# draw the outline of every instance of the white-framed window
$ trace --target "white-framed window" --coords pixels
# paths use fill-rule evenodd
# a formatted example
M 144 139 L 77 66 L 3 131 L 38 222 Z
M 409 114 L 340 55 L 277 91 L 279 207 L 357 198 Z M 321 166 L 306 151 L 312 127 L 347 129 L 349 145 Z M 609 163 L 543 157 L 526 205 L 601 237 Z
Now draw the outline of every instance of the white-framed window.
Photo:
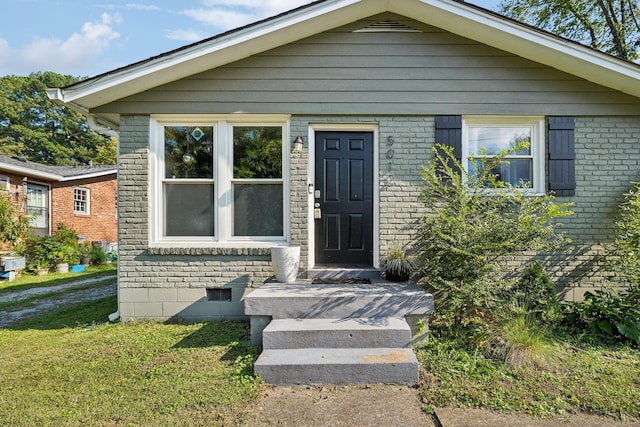
M 5 176 L 0 176 L 0 191 L 9 191 L 10 189 L 10 182 L 9 177 Z
M 482 158 L 488 159 L 495 156 L 505 149 L 513 149 L 517 144 L 522 142 L 527 143 L 527 148 L 515 152 L 507 156 L 507 160 L 494 170 L 499 180 L 510 184 L 514 187 L 521 187 L 525 185 L 535 193 L 542 194 L 545 190 L 545 162 L 544 117 L 522 116 L 464 116 L 462 130 L 462 163 L 470 175 L 473 175 Z M 477 161 L 472 163 L 471 156 Z
M 87 188 L 78 187 L 74 187 L 73 192 L 73 198 L 74 214 L 83 214 L 87 215 L 90 214 L 90 190 Z
M 154 206 L 152 217 L 152 242 L 162 244 L 231 244 L 287 241 L 288 237 L 288 140 L 288 118 L 268 116 L 235 118 L 218 117 L 155 116 L 151 122 L 151 146 L 155 178 L 152 187 L 152 202 Z

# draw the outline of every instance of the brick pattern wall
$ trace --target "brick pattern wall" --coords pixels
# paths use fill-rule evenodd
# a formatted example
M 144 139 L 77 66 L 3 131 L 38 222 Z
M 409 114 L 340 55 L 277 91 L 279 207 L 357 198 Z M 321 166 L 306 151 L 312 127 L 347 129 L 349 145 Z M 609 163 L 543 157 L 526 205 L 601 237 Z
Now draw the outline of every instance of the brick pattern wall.
M 149 136 L 149 118 L 145 116 L 124 117 L 122 117 L 119 198 L 121 215 L 120 226 L 120 311 L 124 320 L 139 318 L 165 319 L 176 316 L 192 320 L 223 317 L 239 317 L 243 315 L 242 297 L 272 276 L 269 250 L 264 248 L 149 248 L 149 198 L 148 194 L 149 172 L 148 140 Z M 636 118 L 587 118 L 576 119 L 577 188 L 575 196 L 558 200 L 574 202 L 575 215 L 563 220 L 564 230 L 574 243 L 563 252 L 555 254 L 519 254 L 504 259 L 505 270 L 518 270 L 537 256 L 557 281 L 562 298 L 579 300 L 584 292 L 602 284 L 603 246 L 613 238 L 613 218 L 630 182 L 639 179 L 640 149 L 640 120 Z M 309 209 L 307 192 L 309 149 L 307 138 L 310 124 L 333 123 L 365 123 L 378 125 L 380 253 L 383 257 L 389 247 L 396 243 L 410 248 L 415 242 L 419 220 L 425 212 L 419 200 L 422 168 L 432 157 L 432 148 L 435 142 L 434 117 L 377 117 L 293 116 L 290 126 L 290 137 L 303 136 L 306 140 L 302 152 L 291 153 L 291 241 L 302 248 L 302 276 L 308 261 Z M 228 287 L 232 289 L 232 302 L 214 302 L 205 300 L 207 287 Z
M 113 174 L 106 177 L 102 177 L 53 183 L 51 194 L 51 221 L 53 232 L 57 228 L 58 224 L 63 223 L 78 234 L 84 236 L 88 242 L 97 241 L 117 242 L 116 194 L 117 176 Z M 74 191 L 75 187 L 89 189 L 90 197 L 89 214 L 74 213 Z
M 85 236 L 86 241 L 100 241 L 117 242 L 116 191 L 116 174 L 99 177 L 61 182 L 44 181 L 39 179 L 28 180 L 36 183 L 50 186 L 50 214 L 51 232 L 55 231 L 58 224 L 63 223 L 69 228 L 74 230 L 77 234 Z M 26 196 L 23 184 L 24 175 L 11 174 L 0 171 L 0 175 L 10 177 L 10 193 L 13 200 L 20 205 L 21 210 L 26 211 Z M 90 215 L 74 213 L 74 207 L 73 190 L 75 186 L 90 189 Z

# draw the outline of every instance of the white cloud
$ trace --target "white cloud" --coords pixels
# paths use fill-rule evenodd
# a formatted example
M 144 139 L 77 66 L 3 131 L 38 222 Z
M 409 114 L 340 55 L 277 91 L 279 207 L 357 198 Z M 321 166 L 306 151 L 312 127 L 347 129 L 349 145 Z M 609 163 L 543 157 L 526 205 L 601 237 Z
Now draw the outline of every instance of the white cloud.
M 190 42 L 195 42 L 206 38 L 206 35 L 200 33 L 196 31 L 186 30 L 175 30 L 173 31 L 169 31 L 165 33 L 165 37 L 169 39 L 174 40 Z
M 310 2 L 310 0 L 203 0 L 201 8 L 185 10 L 181 13 L 191 18 L 197 22 L 210 26 L 219 31 L 223 31 L 246 25 L 251 23 L 295 8 Z
M 137 3 L 130 3 L 125 5 L 125 8 L 129 10 L 133 10 L 152 11 L 162 11 L 163 9 L 158 6 L 154 5 L 141 4 Z
M 80 33 L 75 33 L 65 40 L 50 38 L 36 37 L 26 46 L 19 48 L 13 47 L 5 40 L 0 39 L 0 74 L 27 74 L 38 71 L 53 71 L 61 73 L 83 73 L 93 72 L 100 54 L 109 46 L 110 42 L 121 37 L 112 27 L 122 21 L 120 16 L 103 13 L 100 21 L 83 23 Z
M 208 25 L 212 26 L 215 28 L 225 30 L 242 26 L 252 22 L 253 20 L 253 15 L 237 10 L 233 10 L 225 8 L 217 8 L 205 9 L 192 9 L 183 11 L 182 13 L 196 21 Z

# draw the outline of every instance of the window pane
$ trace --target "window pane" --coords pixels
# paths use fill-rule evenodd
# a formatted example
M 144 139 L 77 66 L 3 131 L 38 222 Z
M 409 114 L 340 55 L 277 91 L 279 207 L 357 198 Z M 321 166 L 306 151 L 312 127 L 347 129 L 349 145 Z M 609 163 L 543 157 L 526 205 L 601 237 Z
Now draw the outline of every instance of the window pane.
M 213 127 L 164 126 L 165 156 L 165 178 L 213 178 Z
M 501 164 L 491 172 L 497 177 L 498 181 L 510 184 L 514 187 L 522 187 L 523 183 L 530 188 L 533 184 L 533 169 L 532 160 L 528 159 L 510 159 L 510 160 Z M 468 172 L 471 177 L 475 177 L 477 174 L 481 166 L 481 161 L 476 159 L 475 164 L 469 161 L 468 168 Z
M 283 188 L 281 184 L 234 184 L 234 227 L 233 236 L 283 236 Z
M 523 155 L 527 155 L 531 153 L 531 128 L 527 127 L 469 127 L 469 152 L 477 155 L 481 155 L 483 149 L 487 152 L 482 154 L 491 156 L 496 155 L 502 150 L 514 148 L 518 143 L 525 142 L 529 144 L 527 149 L 519 151 L 513 154 Z
M 213 184 L 178 184 L 166 183 L 164 186 L 164 236 L 214 236 L 214 215 Z
M 233 132 L 233 144 L 234 178 L 282 178 L 282 127 L 234 127 Z

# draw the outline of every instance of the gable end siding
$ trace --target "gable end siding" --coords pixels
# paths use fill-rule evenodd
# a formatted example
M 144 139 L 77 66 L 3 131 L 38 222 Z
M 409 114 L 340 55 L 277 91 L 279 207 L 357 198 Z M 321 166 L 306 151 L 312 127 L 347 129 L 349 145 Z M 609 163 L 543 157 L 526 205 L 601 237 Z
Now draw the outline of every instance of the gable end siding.
M 427 25 L 389 14 L 380 18 L 395 19 L 419 29 L 421 33 L 373 32 L 352 32 L 370 23 L 365 20 L 293 43 L 132 96 L 96 109 L 100 113 L 147 114 L 229 114 L 241 111 L 246 113 L 319 115 L 324 114 L 393 115 L 478 114 L 501 115 L 629 115 L 631 111 L 640 112 L 640 100 L 551 68 Z

